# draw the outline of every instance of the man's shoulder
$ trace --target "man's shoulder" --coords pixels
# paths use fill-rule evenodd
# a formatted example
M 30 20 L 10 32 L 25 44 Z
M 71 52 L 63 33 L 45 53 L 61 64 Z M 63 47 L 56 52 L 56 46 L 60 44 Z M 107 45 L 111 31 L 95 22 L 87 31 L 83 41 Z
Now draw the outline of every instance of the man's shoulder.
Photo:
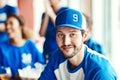
M 97 67 L 97 65 L 100 66 L 104 66 L 105 64 L 110 62 L 108 58 L 104 55 L 97 52 L 91 49 L 86 46 L 85 57 L 85 61 L 88 61 L 90 63 L 88 64 L 93 64 L 94 66 L 94 63 Z
M 105 56 L 96 52 L 97 51 L 90 50 L 92 49 L 87 48 L 85 59 L 84 62 L 85 60 L 84 65 L 85 63 L 84 69 L 85 67 L 85 72 L 88 72 L 85 74 L 91 75 L 89 76 L 93 76 L 93 74 L 95 78 L 95 74 L 97 77 L 99 75 L 101 79 L 103 75 L 104 76 L 106 76 L 102 78 L 104 79 L 107 75 L 105 74 L 107 74 L 111 77 L 112 76 L 116 76 L 116 73 L 112 64 L 111 65 L 111 61 Z M 89 73 L 91 74 L 88 74 Z
M 85 56 L 86 54 L 85 58 L 86 62 L 84 62 L 90 64 L 88 66 L 92 65 L 91 66 L 93 67 L 96 66 L 98 68 L 104 69 L 110 67 L 112 67 L 111 61 L 104 55 L 97 53 L 99 52 L 94 51 L 87 47 L 86 53 Z

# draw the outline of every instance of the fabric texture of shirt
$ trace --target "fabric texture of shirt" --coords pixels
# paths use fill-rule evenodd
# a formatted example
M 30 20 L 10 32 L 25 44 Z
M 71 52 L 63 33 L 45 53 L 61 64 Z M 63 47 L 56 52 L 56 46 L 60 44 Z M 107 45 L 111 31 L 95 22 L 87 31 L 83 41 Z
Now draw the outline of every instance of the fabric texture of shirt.
M 73 70 L 70 69 L 69 65 L 69 61 L 64 57 L 60 51 L 57 51 L 51 58 L 48 64 L 42 73 L 40 78 L 38 79 L 41 80 L 117 80 L 117 75 L 114 69 L 109 61 L 105 56 L 98 53 L 97 52 L 90 49 L 86 46 L 84 52 L 85 50 L 84 54 L 84 58 L 81 64 Z
M 27 40 L 25 44 L 23 46 L 19 47 L 15 46 L 5 42 L 6 43 L 1 43 L 0 46 L 0 66 L 9 67 L 10 67 L 13 77 L 17 72 L 18 74 L 18 69 L 20 69 L 24 68 L 29 65 L 33 67 L 35 66 L 33 65 L 37 62 L 41 63 L 42 64 L 44 63 L 44 59 L 42 54 L 37 48 L 34 42 L 30 40 Z

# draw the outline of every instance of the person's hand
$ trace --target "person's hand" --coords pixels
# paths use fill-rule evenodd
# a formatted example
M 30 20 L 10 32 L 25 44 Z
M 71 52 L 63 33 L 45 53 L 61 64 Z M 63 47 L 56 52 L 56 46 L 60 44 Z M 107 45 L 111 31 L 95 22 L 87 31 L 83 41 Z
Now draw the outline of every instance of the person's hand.
M 55 13 L 48 0 L 45 0 L 44 4 L 45 2 L 44 6 L 45 4 L 45 10 L 47 15 L 51 18 L 51 17 L 55 17 L 56 16 Z
M 51 17 L 51 16 L 55 15 L 55 13 L 52 8 L 52 7 L 48 5 L 46 9 L 48 9 L 46 11 L 47 15 Z

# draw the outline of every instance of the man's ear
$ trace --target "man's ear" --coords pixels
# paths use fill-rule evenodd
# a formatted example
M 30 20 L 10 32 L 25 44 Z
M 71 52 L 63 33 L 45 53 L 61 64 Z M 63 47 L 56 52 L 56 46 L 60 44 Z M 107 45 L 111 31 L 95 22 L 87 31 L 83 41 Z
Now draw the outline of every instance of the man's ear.
M 87 41 L 88 39 L 88 31 L 87 29 L 83 35 L 83 42 Z

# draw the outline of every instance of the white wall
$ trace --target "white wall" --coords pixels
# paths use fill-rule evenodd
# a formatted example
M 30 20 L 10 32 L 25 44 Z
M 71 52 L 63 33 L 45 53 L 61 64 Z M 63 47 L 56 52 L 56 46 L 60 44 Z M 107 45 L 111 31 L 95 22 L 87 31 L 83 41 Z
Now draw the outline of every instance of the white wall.
M 112 48 L 112 61 L 115 66 L 117 70 L 115 70 L 119 73 L 118 74 L 120 78 L 120 61 L 119 63 L 120 59 L 120 11 L 119 13 L 120 9 L 120 0 L 112 0 L 112 4 L 111 11 L 112 9 L 111 13 L 112 19 L 111 18 L 112 26 L 112 36 L 111 34 L 112 38 L 111 43 L 112 43 L 111 48 L 112 46 L 111 50 Z
M 19 0 L 6 0 L 9 2 L 7 3 L 13 6 L 17 6 L 18 5 L 17 2 Z
M 68 6 L 71 8 L 78 10 L 80 10 L 80 1 L 82 0 L 68 0 Z
M 93 0 L 92 10 L 93 24 L 93 35 L 94 39 L 98 41 L 99 43 L 103 44 L 103 33 L 102 35 L 103 31 L 103 0 Z M 98 5 L 98 3 L 99 3 L 99 4 Z

